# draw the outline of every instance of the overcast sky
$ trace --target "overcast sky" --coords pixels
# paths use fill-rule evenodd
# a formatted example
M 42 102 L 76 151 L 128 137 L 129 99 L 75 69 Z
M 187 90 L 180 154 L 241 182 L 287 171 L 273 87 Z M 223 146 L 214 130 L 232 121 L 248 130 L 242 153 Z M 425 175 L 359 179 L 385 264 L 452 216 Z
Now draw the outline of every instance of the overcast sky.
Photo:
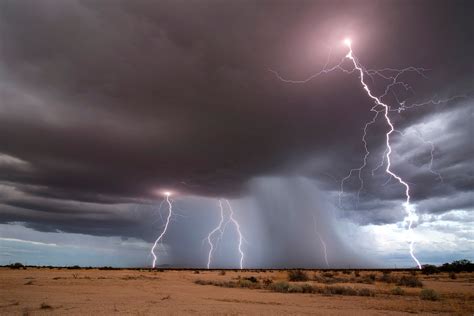
M 414 266 L 407 249 L 411 236 L 406 230 L 403 187 L 384 172 L 385 165 L 371 173 L 382 161 L 387 125 L 381 114 L 366 134 L 370 154 L 361 175 L 365 185 L 357 196 L 361 181 L 356 173 L 345 183 L 341 194 L 341 181 L 352 169 L 361 166 L 365 152 L 362 139 L 364 125 L 373 118 L 373 102 L 362 88 L 357 72 L 334 71 L 301 84 L 282 82 L 270 69 L 289 79 L 304 80 L 328 65 L 336 65 L 348 52 L 341 40 L 349 35 L 356 60 L 367 69 L 424 67 L 424 76 L 411 72 L 399 77 L 407 86 L 395 85 L 384 100 L 393 110 L 388 114 L 399 132 L 392 135 L 392 169 L 409 184 L 419 220 L 414 225 L 415 248 L 421 263 L 439 263 L 455 259 L 474 259 L 474 186 L 473 145 L 474 27 L 471 1 L 118 1 L 0 1 L 0 265 L 18 261 L 31 264 L 141 266 L 151 265 L 150 246 L 162 230 L 167 211 L 160 191 L 171 190 L 176 208 L 169 230 L 158 251 L 160 265 L 205 267 L 209 248 L 203 240 L 219 221 L 218 198 L 229 198 L 244 234 L 245 267 L 325 267 L 323 240 L 330 266 Z M 217 248 L 213 267 L 238 267 L 237 231 L 229 225 Z M 365 81 L 378 96 L 389 83 L 378 75 Z M 401 103 L 410 108 L 397 113 Z M 341 66 L 350 71 L 347 60 Z

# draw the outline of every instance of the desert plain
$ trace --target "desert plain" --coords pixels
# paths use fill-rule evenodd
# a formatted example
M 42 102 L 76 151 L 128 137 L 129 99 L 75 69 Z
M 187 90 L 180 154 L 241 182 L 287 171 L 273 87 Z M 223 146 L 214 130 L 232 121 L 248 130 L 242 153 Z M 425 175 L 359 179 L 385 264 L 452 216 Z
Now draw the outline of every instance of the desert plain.
M 425 315 L 474 315 L 474 275 L 470 273 L 424 275 L 420 272 L 400 271 L 366 271 L 348 270 L 340 271 L 308 270 L 302 271 L 304 281 L 292 281 L 287 270 L 170 270 L 124 269 L 103 270 L 97 269 L 33 268 L 25 269 L 0 268 L 0 315 L 103 315 L 112 314 L 135 315 L 402 315 L 407 313 Z M 401 278 L 405 280 L 418 280 L 420 284 L 399 283 Z

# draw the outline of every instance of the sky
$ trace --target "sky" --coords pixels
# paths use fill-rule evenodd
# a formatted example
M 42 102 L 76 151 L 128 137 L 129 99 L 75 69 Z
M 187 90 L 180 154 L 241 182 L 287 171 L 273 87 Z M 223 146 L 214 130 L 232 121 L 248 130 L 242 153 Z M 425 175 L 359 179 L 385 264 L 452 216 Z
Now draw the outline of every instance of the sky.
M 162 192 L 171 191 L 175 209 L 167 232 L 157 250 L 159 266 L 206 268 L 209 248 L 205 237 L 220 223 L 219 199 L 229 199 L 243 236 L 244 267 L 414 267 L 408 245 L 413 238 L 416 255 L 422 264 L 474 258 L 474 167 L 473 163 L 474 39 L 473 3 L 469 1 L 208 1 L 13 1 L 0 2 L 0 264 L 19 262 L 29 264 L 134 267 L 151 266 L 150 247 L 163 230 L 168 210 Z M 389 126 L 381 116 L 370 126 L 366 139 L 370 155 L 362 172 L 363 189 L 356 173 L 345 182 L 341 193 L 341 180 L 362 164 L 364 155 L 363 126 L 373 118 L 373 101 L 367 95 L 356 72 L 332 71 L 302 83 L 283 82 L 279 77 L 302 81 L 326 67 L 338 64 L 349 51 L 342 41 L 351 37 L 353 53 L 365 70 L 422 67 L 424 73 L 408 72 L 399 77 L 406 85 L 395 85 L 384 100 L 390 107 L 389 117 L 399 132 L 392 134 L 392 169 L 410 185 L 411 198 L 418 216 L 411 233 L 406 230 L 403 186 L 384 172 L 385 135 Z M 211 268 L 239 267 L 238 233 L 234 225 L 228 225 L 214 252 Z M 389 82 L 378 75 L 365 80 L 373 92 L 381 95 Z M 341 67 L 351 70 L 347 58 Z

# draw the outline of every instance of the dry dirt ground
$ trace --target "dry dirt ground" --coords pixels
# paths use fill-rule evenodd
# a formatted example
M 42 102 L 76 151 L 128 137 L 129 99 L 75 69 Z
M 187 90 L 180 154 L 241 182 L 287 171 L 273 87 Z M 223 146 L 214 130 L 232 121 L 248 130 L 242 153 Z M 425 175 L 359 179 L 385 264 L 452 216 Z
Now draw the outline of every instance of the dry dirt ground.
M 25 270 L 14 270 L 7 268 L 0 268 L 0 315 L 105 315 L 109 314 L 152 315 L 287 315 L 400 315 L 408 313 L 447 315 L 474 315 L 474 274 L 457 274 L 457 279 L 453 280 L 446 273 L 428 276 L 418 275 L 423 283 L 423 288 L 433 289 L 441 295 L 439 301 L 429 301 L 420 299 L 419 294 L 422 289 L 402 287 L 405 295 L 394 295 L 390 292 L 396 285 L 377 281 L 373 284 L 340 284 L 345 286 L 369 288 L 376 292 L 375 297 L 293 293 L 277 293 L 265 289 L 231 288 L 195 284 L 195 280 L 220 281 L 235 280 L 239 277 L 254 277 L 258 279 L 287 280 L 287 273 L 283 271 L 227 271 L 224 276 L 218 271 L 201 271 L 197 274 L 193 271 L 105 270 L 92 269 L 88 270 L 49 269 L 29 268 Z M 311 271 L 307 273 L 312 279 L 323 272 Z M 348 278 L 351 276 L 337 271 L 334 275 Z M 392 272 L 393 275 L 410 274 L 407 272 Z M 381 276 L 382 272 L 376 272 L 377 276 Z M 307 281 L 313 285 L 316 281 Z

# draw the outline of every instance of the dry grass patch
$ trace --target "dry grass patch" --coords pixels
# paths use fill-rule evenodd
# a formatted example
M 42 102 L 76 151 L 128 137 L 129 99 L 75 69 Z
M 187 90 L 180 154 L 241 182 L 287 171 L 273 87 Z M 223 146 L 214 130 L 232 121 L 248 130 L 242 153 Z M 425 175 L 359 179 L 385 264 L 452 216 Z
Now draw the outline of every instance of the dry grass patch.
M 396 287 L 391 290 L 391 294 L 396 295 L 404 295 L 405 293 L 405 291 L 401 288 L 397 286 L 398 287 Z
M 397 282 L 397 285 L 401 286 L 412 287 L 422 287 L 423 285 L 423 284 L 418 278 L 416 275 L 411 275 L 407 276 L 403 275 Z
M 440 297 L 438 293 L 432 289 L 422 289 L 420 293 L 420 297 L 423 301 L 424 300 L 436 301 L 440 299 Z
M 308 281 L 309 279 L 307 272 L 306 272 L 302 270 L 290 270 L 286 273 L 288 273 L 288 280 L 290 281 L 297 282 L 301 282 Z
M 195 283 L 201 285 L 211 285 L 230 288 L 241 288 L 260 289 L 264 289 L 275 292 L 284 293 L 308 293 L 315 294 L 336 295 L 359 296 L 368 296 L 372 297 L 376 295 L 376 291 L 366 288 L 362 288 L 358 289 L 346 286 L 315 286 L 307 283 L 301 284 L 284 281 L 261 283 L 255 278 L 255 282 L 250 281 L 247 277 L 247 279 L 240 279 L 237 281 L 223 281 L 201 280 L 196 280 Z

